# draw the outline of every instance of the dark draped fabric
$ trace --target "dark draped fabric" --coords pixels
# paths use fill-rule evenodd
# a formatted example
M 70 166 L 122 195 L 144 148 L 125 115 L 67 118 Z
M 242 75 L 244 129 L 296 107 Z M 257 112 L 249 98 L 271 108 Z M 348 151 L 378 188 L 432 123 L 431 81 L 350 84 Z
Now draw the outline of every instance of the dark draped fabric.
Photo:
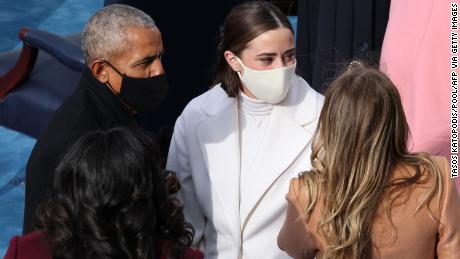
M 298 12 L 297 39 L 297 73 L 307 80 L 310 85 L 319 92 L 324 93 L 327 87 L 327 83 L 349 62 L 353 59 L 360 59 L 372 64 L 378 64 L 381 49 L 388 19 L 390 0 L 298 0 Z
M 52 116 L 49 123 L 39 136 L 29 158 L 26 169 L 25 205 L 24 214 L 24 233 L 28 233 L 34 230 L 34 225 L 37 205 L 46 200 L 53 182 L 54 171 L 65 153 L 78 138 L 90 132 L 97 130 L 104 130 L 119 126 L 138 129 L 138 123 L 130 116 L 130 112 L 110 90 L 106 85 L 101 83 L 94 77 L 89 69 L 85 68 L 78 86 L 69 98 L 65 100 Z

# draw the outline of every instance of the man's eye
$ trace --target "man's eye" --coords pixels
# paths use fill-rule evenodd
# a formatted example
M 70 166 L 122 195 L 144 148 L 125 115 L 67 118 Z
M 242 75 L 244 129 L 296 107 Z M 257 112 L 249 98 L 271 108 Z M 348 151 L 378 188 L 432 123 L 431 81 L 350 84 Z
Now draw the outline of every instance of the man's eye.
M 154 62 L 156 58 L 150 58 L 141 63 L 142 66 L 148 66 Z

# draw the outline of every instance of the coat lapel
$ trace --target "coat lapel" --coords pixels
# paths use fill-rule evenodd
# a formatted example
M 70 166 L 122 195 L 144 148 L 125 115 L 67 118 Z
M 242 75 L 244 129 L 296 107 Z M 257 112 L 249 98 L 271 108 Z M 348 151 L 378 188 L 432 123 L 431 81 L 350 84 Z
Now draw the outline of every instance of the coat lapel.
M 223 90 L 219 89 L 225 94 L 225 98 L 220 92 L 215 95 L 211 95 L 213 103 L 220 103 L 220 107 L 225 107 L 221 110 L 215 110 L 207 105 L 207 112 L 210 116 L 205 120 L 198 124 L 196 128 L 210 178 L 218 200 L 221 204 L 232 232 L 235 238 L 239 238 L 240 234 L 239 229 L 240 223 L 239 212 L 239 200 L 240 156 L 237 101 L 235 98 L 228 98 Z
M 270 187 L 289 167 L 310 144 L 316 127 L 318 117 L 322 107 L 323 101 L 323 97 L 310 88 L 306 82 L 300 78 L 296 78 L 292 89 L 284 101 L 278 105 L 274 106 L 270 119 L 266 135 L 261 145 L 259 154 L 254 162 L 253 169 L 258 170 L 250 174 L 252 176 L 247 179 L 251 185 L 251 194 L 245 198 L 253 210 L 264 194 Z M 244 221 L 248 220 L 246 215 Z
M 250 206 L 254 207 L 258 201 L 269 188 L 286 170 L 295 160 L 299 155 L 308 145 L 312 135 L 300 125 L 281 110 L 275 107 L 272 112 L 266 135 L 260 147 L 260 152 L 255 161 L 253 167 L 256 171 L 249 173 L 251 177 L 247 179 L 251 185 L 251 194 L 245 198 Z

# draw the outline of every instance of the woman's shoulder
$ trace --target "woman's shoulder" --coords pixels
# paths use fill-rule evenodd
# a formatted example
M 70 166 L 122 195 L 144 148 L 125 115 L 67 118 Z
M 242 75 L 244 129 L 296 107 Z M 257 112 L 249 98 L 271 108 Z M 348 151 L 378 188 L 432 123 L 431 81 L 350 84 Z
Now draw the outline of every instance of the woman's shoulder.
M 439 170 L 444 180 L 449 171 L 449 162 L 446 158 L 442 156 L 438 156 L 428 155 L 422 153 L 417 155 L 424 157 L 425 163 L 404 164 L 406 163 L 396 165 L 395 169 L 395 173 L 393 178 L 403 176 L 411 176 L 421 167 L 422 170 L 429 170 L 434 168 L 432 167 L 426 167 L 428 161 L 435 167 Z M 432 184 L 428 181 L 423 181 L 428 184 Z M 432 174 L 427 174 L 430 175 Z
M 450 177 L 450 164 L 447 158 L 440 156 L 434 156 L 419 153 L 419 155 L 423 157 L 424 162 L 419 164 L 417 163 L 409 165 L 405 164 L 397 165 L 391 179 L 396 181 L 403 178 L 410 178 L 419 175 L 416 183 L 406 190 L 408 195 L 404 203 L 406 208 L 417 208 L 428 192 L 434 189 L 433 197 L 428 202 L 428 207 L 422 207 L 422 209 L 428 209 L 436 218 L 440 217 L 444 208 L 446 203 L 449 200 L 458 196 L 455 184 L 455 179 Z M 390 197 L 401 194 L 399 192 L 394 192 Z
M 316 196 L 315 192 L 321 192 L 320 188 L 311 191 L 305 181 L 312 181 L 312 179 L 306 180 L 305 179 L 306 174 L 311 174 L 311 172 L 307 171 L 301 173 L 295 177 L 290 180 L 289 192 L 286 196 L 286 198 L 291 205 L 295 207 L 299 214 L 304 214 L 308 207 L 313 206 L 311 212 L 311 217 L 318 217 L 320 212 L 323 208 L 324 194 L 320 193 Z M 311 201 L 314 204 L 310 204 Z
M 167 259 L 171 251 L 171 241 L 169 240 L 158 240 L 157 243 L 157 257 L 160 259 Z M 203 259 L 204 257 L 203 253 L 199 250 L 196 250 L 190 247 L 185 247 L 182 252 L 181 256 L 178 258 L 183 259 Z
M 322 103 L 324 102 L 325 96 L 317 91 L 309 85 L 309 84 L 305 79 L 298 75 L 296 75 L 294 79 L 295 81 L 294 86 L 298 89 L 296 93 L 296 95 L 305 96 L 305 99 L 309 99 L 310 101 L 313 99 L 317 100 Z
M 182 113 L 183 116 L 188 116 L 192 115 L 196 116 L 203 115 L 203 116 L 207 115 L 211 115 L 217 113 L 228 105 L 237 101 L 233 98 L 229 97 L 223 88 L 222 88 L 219 83 L 205 92 L 198 96 L 192 99 L 186 106 Z
M 451 174 L 451 168 L 450 161 L 446 157 L 438 156 L 430 156 L 430 158 L 436 165 L 439 169 L 441 175 L 443 179 L 442 181 L 443 191 L 443 199 L 444 207 L 446 207 L 446 203 L 451 203 L 449 202 L 455 201 L 450 206 L 454 207 L 460 214 L 460 200 L 458 191 L 456 185 L 456 179 Z
M 430 159 L 436 163 L 437 165 L 441 170 L 443 174 L 449 173 L 445 170 L 449 167 L 449 162 L 446 157 L 442 156 L 430 156 Z
M 51 259 L 51 253 L 48 246 L 45 235 L 41 232 L 34 232 L 20 236 L 16 236 L 11 239 L 8 249 L 5 256 L 5 259 L 15 259 L 28 258 L 47 259 Z
M 286 194 L 286 198 L 289 202 L 291 204 L 300 212 L 302 212 L 306 202 L 305 189 L 306 188 L 302 180 L 301 175 L 295 177 L 290 180 L 289 191 L 287 195 Z
M 434 168 L 432 167 L 423 167 L 422 170 L 429 170 L 431 171 L 438 168 L 440 175 L 442 178 L 441 182 L 444 182 L 444 186 L 445 188 L 445 184 L 450 180 L 449 174 L 450 176 L 450 164 L 447 158 L 442 156 L 425 155 L 421 155 L 428 159 L 428 160 L 432 162 L 432 166 L 434 166 Z M 436 177 L 432 177 L 434 172 L 434 171 L 428 174 L 424 174 L 430 178 L 428 178 L 420 184 L 418 185 L 428 186 L 433 184 L 433 181 L 437 180 L 436 179 Z M 401 167 L 397 167 L 400 174 L 407 171 L 411 172 L 415 172 L 417 168 L 413 166 L 409 167 L 403 166 Z

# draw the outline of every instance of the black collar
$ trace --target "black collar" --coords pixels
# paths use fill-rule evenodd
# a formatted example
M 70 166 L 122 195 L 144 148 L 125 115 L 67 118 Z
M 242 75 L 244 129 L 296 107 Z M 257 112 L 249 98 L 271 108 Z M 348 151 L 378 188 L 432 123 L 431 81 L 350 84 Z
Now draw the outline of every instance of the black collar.
M 111 120 L 108 124 L 120 124 L 130 126 L 137 123 L 131 115 L 130 111 L 121 101 L 109 88 L 108 86 L 98 81 L 93 75 L 89 68 L 85 68 L 83 72 L 80 84 L 86 94 L 89 98 L 95 109 L 99 110 L 105 118 L 103 119 Z

